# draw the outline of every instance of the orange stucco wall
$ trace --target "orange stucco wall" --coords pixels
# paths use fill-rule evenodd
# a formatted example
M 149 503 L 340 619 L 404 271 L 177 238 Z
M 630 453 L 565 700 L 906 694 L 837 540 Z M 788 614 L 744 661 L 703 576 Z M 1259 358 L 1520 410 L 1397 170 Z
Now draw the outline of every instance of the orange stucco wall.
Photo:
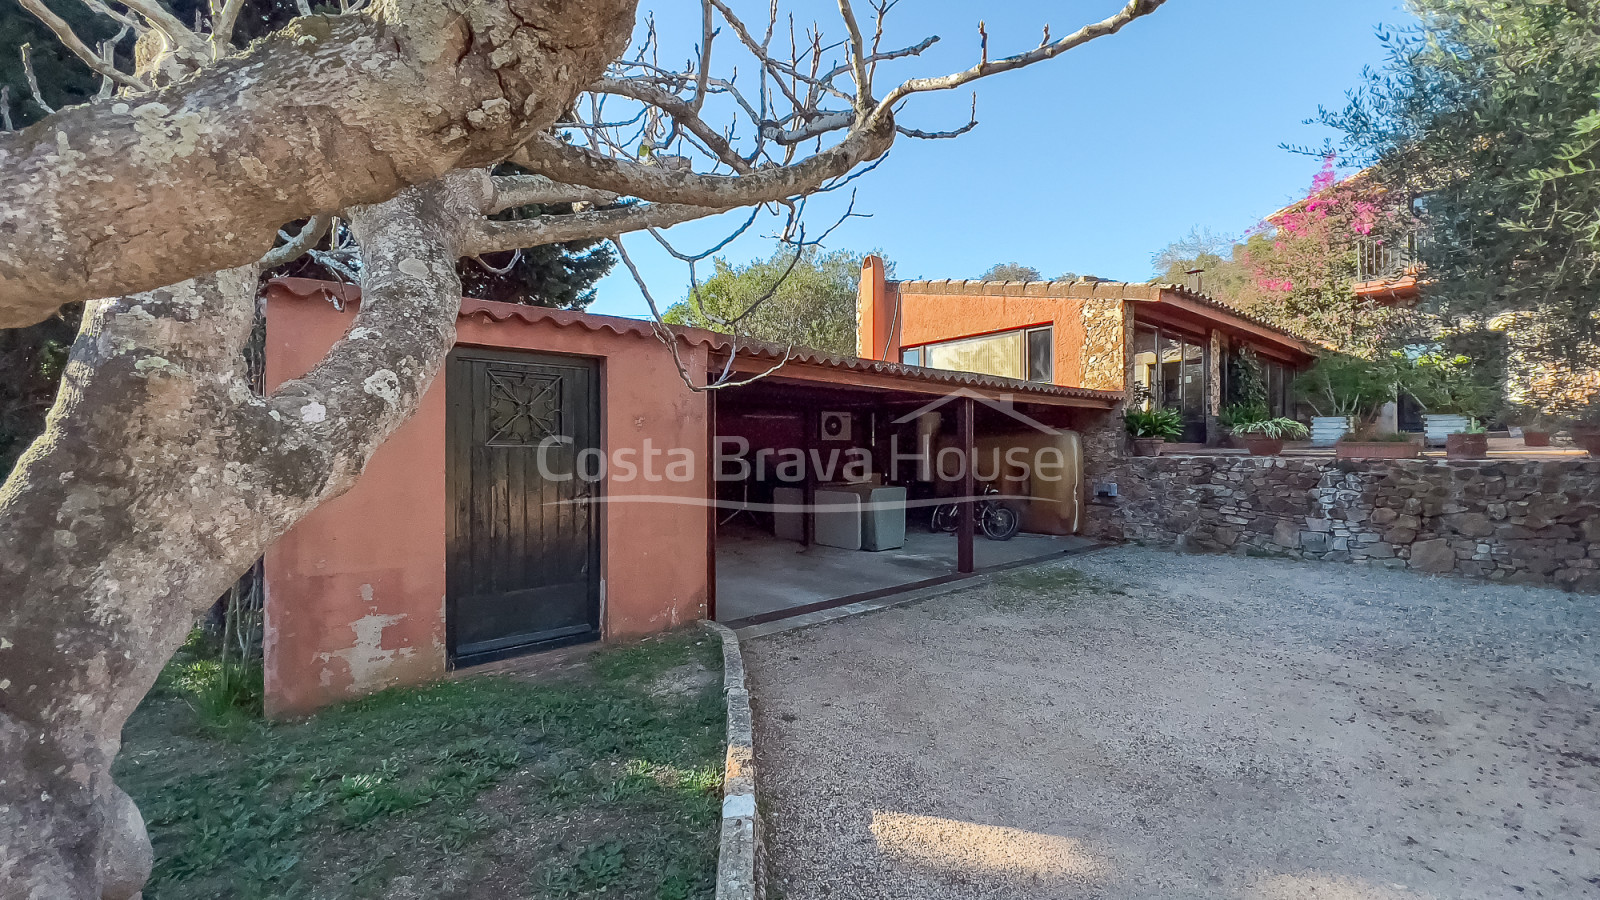
M 267 709 L 271 716 L 292 715 L 398 684 L 427 682 L 446 673 L 445 378 L 439 377 L 414 417 L 377 451 L 364 475 L 348 493 L 319 507 L 267 552 L 265 650 Z M 684 388 L 666 347 L 630 328 L 593 327 L 604 318 L 571 316 L 530 321 L 516 314 L 519 307 L 473 302 L 476 313 L 459 320 L 458 344 L 590 356 L 601 360 L 604 447 L 682 447 L 703 458 L 708 425 L 705 397 Z M 611 502 L 602 507 L 603 634 L 607 639 L 651 633 L 703 617 L 709 592 L 707 511 L 700 505 Z M 266 376 L 268 390 L 309 370 L 350 327 L 355 304 L 340 313 L 319 294 L 274 283 L 268 288 Z M 690 481 L 604 486 L 609 500 L 642 493 L 697 501 L 707 495 L 707 473 L 699 465 Z M 688 346 L 684 357 L 698 374 L 704 374 L 705 350 Z
M 893 290 L 900 305 L 902 321 L 898 330 L 900 347 L 904 347 L 1041 325 L 1053 325 L 1055 384 L 1084 388 L 1082 352 L 1086 339 L 1084 300 L 1073 298 L 947 295 L 921 294 L 895 286 Z
M 1054 358 L 1054 384 L 1108 390 L 1121 390 L 1121 373 L 1094 372 L 1093 359 L 1108 353 L 1120 359 L 1121 335 L 1095 334 L 1089 323 L 1104 317 L 1106 305 L 1116 305 L 1120 321 L 1120 300 L 1060 296 L 1050 283 L 1023 284 L 963 282 L 961 291 L 946 288 L 949 283 L 933 283 L 926 291 L 917 288 L 928 283 L 885 282 L 882 261 L 875 257 L 866 258 L 858 296 L 858 356 L 899 362 L 901 349 L 924 344 L 1043 325 L 1053 326 Z

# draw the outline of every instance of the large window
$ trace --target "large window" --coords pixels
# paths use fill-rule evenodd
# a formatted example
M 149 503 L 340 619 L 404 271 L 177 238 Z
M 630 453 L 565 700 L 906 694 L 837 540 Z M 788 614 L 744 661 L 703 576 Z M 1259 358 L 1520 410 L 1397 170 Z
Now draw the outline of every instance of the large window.
M 1261 363 L 1267 391 L 1267 404 L 1273 417 L 1289 416 L 1294 411 L 1290 397 L 1292 374 L 1285 365 L 1271 360 L 1263 359 Z
M 906 348 L 902 350 L 902 362 L 906 364 L 1049 383 L 1053 381 L 1054 369 L 1053 331 L 1050 325 Z
M 1181 333 L 1140 325 L 1134 335 L 1134 379 L 1140 405 L 1145 409 L 1168 408 L 1179 411 L 1185 420 L 1185 440 L 1203 440 L 1208 404 L 1206 352 L 1201 339 Z
M 1293 394 L 1293 383 L 1296 373 L 1291 366 L 1264 356 L 1257 350 L 1246 345 L 1236 345 L 1229 353 L 1227 364 L 1223 367 L 1229 380 L 1225 383 L 1222 395 L 1227 404 L 1262 401 L 1272 416 L 1295 416 L 1296 409 Z

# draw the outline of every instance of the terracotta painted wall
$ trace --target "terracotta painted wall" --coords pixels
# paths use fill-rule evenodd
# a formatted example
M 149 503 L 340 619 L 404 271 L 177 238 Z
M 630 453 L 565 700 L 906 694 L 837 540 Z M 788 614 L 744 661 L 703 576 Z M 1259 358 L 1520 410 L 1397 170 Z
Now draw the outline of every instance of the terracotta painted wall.
M 709 594 L 708 511 L 699 503 L 708 496 L 709 478 L 704 466 L 708 435 L 706 395 L 690 392 L 683 384 L 666 347 L 647 334 L 618 334 L 604 327 L 594 331 L 584 325 L 531 324 L 514 317 L 497 323 L 485 313 L 466 317 L 458 325 L 458 344 L 579 354 L 602 358 L 604 443 L 610 453 L 622 447 L 642 451 L 646 440 L 656 449 L 683 448 L 694 450 L 697 463 L 691 482 L 620 483 L 610 479 L 604 511 L 605 596 L 603 627 L 606 639 L 644 635 L 704 618 Z M 704 381 L 705 351 L 698 347 L 684 351 L 695 378 Z M 626 498 L 640 496 L 681 499 L 684 503 L 628 503 Z M 586 321 L 606 321 L 600 317 L 585 317 Z M 504 309 L 507 304 L 480 304 Z
M 434 680 L 445 674 L 445 382 L 441 376 L 426 396 L 419 413 L 378 450 L 365 474 L 350 492 L 316 510 L 267 552 L 266 689 L 269 715 L 293 715 L 392 686 Z M 468 301 L 470 311 L 459 322 L 457 344 L 599 357 L 602 366 L 603 444 L 609 454 L 621 447 L 695 450 L 697 466 L 690 481 L 605 485 L 610 502 L 602 508 L 604 584 L 602 627 L 606 640 L 642 635 L 704 618 L 709 591 L 707 511 L 699 504 L 709 486 L 704 466 L 707 426 L 705 396 L 685 389 L 667 350 L 637 323 Z M 269 389 L 308 370 L 348 328 L 354 311 L 338 312 L 319 295 L 303 296 L 274 283 L 268 292 L 267 380 Z M 684 356 L 698 377 L 705 373 L 705 348 L 685 347 Z M 683 505 L 621 502 L 623 497 L 640 494 L 683 499 Z
M 348 493 L 321 506 L 268 550 L 266 555 L 265 664 L 266 710 L 271 717 L 301 714 L 330 703 L 396 685 L 432 681 L 446 673 L 444 617 L 445 578 L 444 403 L 442 378 L 426 394 L 418 414 L 379 448 L 362 478 Z M 354 306 L 341 313 L 320 296 L 301 297 L 275 284 L 268 289 L 266 379 L 268 390 L 309 370 L 348 329 Z

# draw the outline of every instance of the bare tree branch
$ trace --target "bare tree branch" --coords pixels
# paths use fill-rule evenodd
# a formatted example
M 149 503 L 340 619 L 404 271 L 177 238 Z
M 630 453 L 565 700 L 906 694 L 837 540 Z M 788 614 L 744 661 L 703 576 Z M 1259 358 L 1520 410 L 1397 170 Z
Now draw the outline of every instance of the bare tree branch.
M 42 96 L 36 74 L 32 64 L 31 53 L 31 44 L 24 42 L 19 49 L 24 77 L 34 103 L 48 116 L 56 111 L 46 102 Z
M 246 0 L 226 0 L 220 10 L 215 10 L 215 0 L 213 0 L 214 13 L 210 41 L 214 58 L 218 58 L 226 54 L 231 46 L 232 37 L 239 16 Z
M 615 193 L 558 183 L 546 177 L 538 175 L 511 175 L 493 177 L 494 197 L 486 211 L 491 214 L 531 205 L 547 205 L 573 203 L 603 204 L 607 205 L 615 203 L 619 198 Z
M 914 93 L 950 90 L 983 78 L 1033 65 L 1056 57 L 1089 41 L 1116 33 L 1132 21 L 1152 13 L 1167 0 L 1129 0 L 1126 6 L 1116 14 L 1101 21 L 1087 26 L 1053 43 L 1047 42 L 1034 50 L 991 62 L 986 60 L 965 71 L 935 78 L 914 79 L 903 83 L 886 97 L 880 108 L 893 106 Z
M 167 36 L 173 47 L 186 52 L 195 60 L 207 60 L 209 56 L 209 48 L 204 40 L 168 10 L 157 0 L 120 0 L 124 5 L 141 16 L 153 26 Z
M 697 116 L 703 107 L 709 86 L 713 42 L 716 35 L 713 8 L 708 0 L 702 0 L 702 36 L 695 94 L 691 104 L 692 112 Z
M 463 255 L 474 256 L 556 243 L 605 237 L 652 228 L 662 228 L 718 214 L 720 209 L 674 204 L 645 204 L 614 209 L 545 216 L 509 221 L 484 220 L 477 223 L 462 240 Z
M 574 147 L 548 135 L 539 135 L 513 157 L 513 161 L 556 180 L 607 190 L 656 202 L 679 203 L 724 209 L 785 199 L 815 190 L 831 179 L 845 175 L 858 164 L 879 157 L 893 144 L 893 119 L 885 114 L 886 127 L 851 132 L 841 143 L 792 166 L 765 168 L 744 176 L 701 175 L 688 171 L 651 167 L 602 155 L 586 148 Z
M 143 90 L 147 87 L 143 82 L 116 69 L 80 39 L 65 20 L 56 14 L 41 0 L 18 0 L 21 6 L 46 25 L 69 50 L 99 75 L 136 90 Z
M 271 251 L 262 258 L 260 265 L 263 270 L 279 267 L 295 260 L 312 250 L 328 232 L 331 222 L 331 216 L 317 216 L 308 220 L 293 238 L 287 238 L 285 243 Z
M 741 174 L 746 174 L 754 170 L 749 163 L 733 151 L 725 139 L 700 118 L 696 105 L 641 81 L 607 78 L 596 83 L 590 90 L 594 92 L 627 97 L 655 107 L 670 116 L 680 125 L 701 139 L 722 162 Z
M 872 107 L 871 85 L 866 58 L 866 48 L 861 30 L 849 0 L 838 0 L 838 5 L 849 34 L 849 62 L 856 86 L 854 102 L 858 115 L 864 117 Z

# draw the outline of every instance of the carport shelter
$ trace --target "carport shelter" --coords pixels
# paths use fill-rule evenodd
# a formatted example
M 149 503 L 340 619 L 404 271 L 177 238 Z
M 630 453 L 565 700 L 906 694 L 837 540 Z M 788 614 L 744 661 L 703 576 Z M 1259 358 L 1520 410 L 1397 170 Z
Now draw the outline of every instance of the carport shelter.
M 268 551 L 264 563 L 266 705 L 273 716 L 293 715 L 388 687 L 434 680 L 457 668 L 579 642 L 639 637 L 701 619 L 783 615 L 787 596 L 797 609 L 842 602 L 832 586 L 856 596 L 1059 552 L 1082 524 L 1082 432 L 1106 430 L 1122 394 L 759 346 L 734 346 L 725 335 L 674 327 L 676 355 L 695 384 L 705 385 L 727 371 L 746 377 L 777 370 L 745 386 L 691 391 L 651 322 L 464 299 L 456 348 L 414 417 L 382 446 L 353 490 L 316 510 Z M 915 523 L 945 494 L 970 489 L 972 473 L 941 489 L 928 484 L 926 467 L 895 458 L 921 449 L 1060 446 L 1069 477 L 1053 482 L 1048 498 L 1026 485 L 1025 535 L 1003 544 L 910 528 L 904 547 L 878 553 L 815 547 L 816 516 L 799 516 L 793 542 L 777 539 L 785 486 L 809 505 L 828 483 L 851 480 L 906 488 Z M 349 329 L 360 295 L 355 288 L 305 279 L 278 279 L 266 287 L 266 389 L 309 371 Z M 799 587 L 762 607 L 739 606 L 755 585 L 793 579 Z M 776 477 L 779 447 L 804 458 L 799 482 Z M 841 475 L 839 450 L 858 462 L 856 476 Z

